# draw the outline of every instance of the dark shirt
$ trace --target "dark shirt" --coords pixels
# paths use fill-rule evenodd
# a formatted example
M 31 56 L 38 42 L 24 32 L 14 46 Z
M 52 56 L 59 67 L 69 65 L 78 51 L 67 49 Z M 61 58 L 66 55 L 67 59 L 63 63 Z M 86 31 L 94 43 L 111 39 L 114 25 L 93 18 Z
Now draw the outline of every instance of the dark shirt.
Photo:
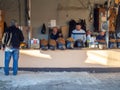
M 96 38 L 96 40 L 105 40 L 105 34 L 104 36 L 100 35 L 99 34 Z
M 23 42 L 24 38 L 22 31 L 18 28 L 15 27 L 17 26 L 11 26 L 11 28 L 10 26 L 6 32 L 7 34 L 8 32 L 8 35 L 12 34 L 11 43 L 10 41 L 10 46 L 12 46 L 14 48 L 19 48 L 20 47 L 20 43 Z M 7 42 L 10 38 L 9 37 L 5 37 L 5 38 Z M 6 41 L 5 43 L 7 43 Z
M 57 40 L 59 36 L 59 33 L 55 34 L 55 35 L 52 33 L 51 32 L 50 39 Z

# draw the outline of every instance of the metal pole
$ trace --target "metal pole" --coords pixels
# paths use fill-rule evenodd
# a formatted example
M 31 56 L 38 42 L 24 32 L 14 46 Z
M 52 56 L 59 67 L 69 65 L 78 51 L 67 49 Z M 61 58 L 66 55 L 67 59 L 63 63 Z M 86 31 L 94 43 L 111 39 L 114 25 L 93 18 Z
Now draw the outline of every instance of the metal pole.
M 106 38 L 107 48 L 109 48 L 109 10 L 110 4 L 110 0 L 108 0 L 107 11 L 107 28 L 108 26 L 106 33 Z
M 29 11 L 28 11 L 30 19 L 28 21 L 28 25 L 30 29 L 29 36 L 29 41 L 31 38 L 31 32 L 32 34 L 31 29 L 31 0 L 28 1 L 29 5 Z
M 28 30 L 29 28 L 28 37 L 28 46 L 30 49 L 30 44 L 31 46 L 30 41 L 32 36 L 31 23 L 31 0 L 28 0 L 28 12 L 29 18 L 27 24 L 28 22 Z

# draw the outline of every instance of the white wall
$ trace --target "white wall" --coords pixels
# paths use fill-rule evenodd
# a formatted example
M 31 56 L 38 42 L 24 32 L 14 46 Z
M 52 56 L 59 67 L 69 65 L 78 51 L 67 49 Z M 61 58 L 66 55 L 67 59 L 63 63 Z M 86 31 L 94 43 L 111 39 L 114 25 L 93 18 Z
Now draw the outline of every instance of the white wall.
M 56 5 L 57 0 L 32 0 L 32 5 L 31 14 L 32 18 L 31 19 L 33 31 L 32 32 L 34 38 L 46 38 L 46 40 L 48 35 L 47 34 L 45 35 L 41 35 L 40 31 L 41 29 L 42 24 L 45 23 L 47 27 L 49 22 L 51 19 L 56 19 L 57 15 L 56 14 L 57 3 Z

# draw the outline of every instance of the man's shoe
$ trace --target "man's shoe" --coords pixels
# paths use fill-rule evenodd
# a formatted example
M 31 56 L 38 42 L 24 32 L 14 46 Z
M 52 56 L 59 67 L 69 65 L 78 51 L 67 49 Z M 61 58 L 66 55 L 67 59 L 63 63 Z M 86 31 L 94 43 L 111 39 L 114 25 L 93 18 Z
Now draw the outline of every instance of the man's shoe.
M 5 73 L 5 76 L 8 76 L 9 74 L 10 73 Z
M 18 74 L 14 73 L 12 74 L 15 76 Z

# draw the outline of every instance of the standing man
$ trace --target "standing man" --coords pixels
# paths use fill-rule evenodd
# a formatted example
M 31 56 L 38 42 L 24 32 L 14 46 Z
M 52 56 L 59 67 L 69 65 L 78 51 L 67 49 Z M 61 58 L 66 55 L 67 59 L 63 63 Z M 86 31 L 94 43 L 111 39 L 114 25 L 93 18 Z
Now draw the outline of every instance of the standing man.
M 70 36 L 74 39 L 75 43 L 75 46 L 79 47 L 83 47 L 86 41 L 86 32 L 80 27 L 82 27 L 81 24 L 77 23 L 76 25 L 76 29 L 72 31 L 72 35 Z
M 5 56 L 4 65 L 4 69 L 5 75 L 9 75 L 9 64 L 12 56 L 13 58 L 13 75 L 17 75 L 18 67 L 19 52 L 20 43 L 23 42 L 24 39 L 22 31 L 17 27 L 17 22 L 15 20 L 11 20 L 10 26 L 7 31 L 7 32 L 4 33 L 2 41 L 4 47 L 3 48 L 5 51 Z

